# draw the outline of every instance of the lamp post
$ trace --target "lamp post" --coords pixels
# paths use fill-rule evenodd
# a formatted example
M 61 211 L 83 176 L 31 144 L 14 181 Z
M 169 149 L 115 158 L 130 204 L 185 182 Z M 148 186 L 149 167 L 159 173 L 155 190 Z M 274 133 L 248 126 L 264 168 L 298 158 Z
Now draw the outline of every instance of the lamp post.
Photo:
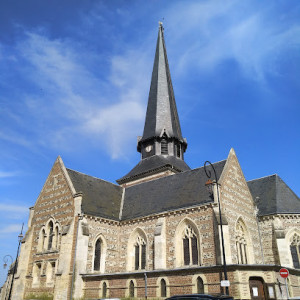
M 13 271 L 11 283 L 8 299 L 9 300 L 11 299 L 11 295 L 13 287 L 14 277 L 17 267 L 18 261 L 19 250 L 21 242 L 23 238 L 23 233 L 22 235 L 23 229 L 24 224 L 23 222 L 22 227 L 20 234 L 18 236 L 18 246 L 16 258 L 15 263 L 13 267 Z
M 221 206 L 219 196 L 219 187 L 218 178 L 214 167 L 210 161 L 206 161 L 204 165 L 204 169 L 205 173 L 208 178 L 208 179 L 205 185 L 206 185 L 210 193 L 213 195 L 213 187 L 214 183 L 216 183 L 217 191 L 217 196 L 219 212 L 220 223 L 221 235 L 222 248 L 223 260 L 223 267 L 224 277 L 225 281 L 228 281 L 226 259 L 224 242 L 223 229 L 222 215 L 221 210 Z M 212 175 L 210 170 L 207 169 L 207 164 L 209 164 L 209 165 L 213 171 L 215 179 L 215 182 L 212 181 L 211 178 Z M 225 294 L 229 296 L 229 290 L 227 285 L 226 283 L 225 290 Z
M 8 258 L 12 259 L 11 260 L 11 265 L 13 263 L 13 259 L 11 255 L 5 255 L 3 258 L 3 263 L 4 261 L 3 267 L 5 270 L 8 265 Z
M 263 251 L 261 235 L 260 229 L 259 218 L 259 209 L 258 207 L 260 200 L 259 196 L 258 198 L 257 196 L 254 200 L 254 202 L 256 206 L 254 213 L 256 218 L 258 229 L 259 238 L 261 251 L 262 259 L 263 264 L 265 264 Z

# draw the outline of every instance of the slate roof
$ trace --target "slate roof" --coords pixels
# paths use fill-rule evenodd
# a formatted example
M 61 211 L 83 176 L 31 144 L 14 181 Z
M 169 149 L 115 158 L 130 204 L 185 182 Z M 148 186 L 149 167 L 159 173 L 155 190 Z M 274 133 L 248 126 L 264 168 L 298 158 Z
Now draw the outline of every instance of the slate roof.
M 300 199 L 286 184 L 277 174 L 269 176 L 249 181 L 247 183 L 254 200 L 257 197 L 261 198 L 258 204 L 259 211 L 259 215 L 282 214 L 293 213 L 300 213 Z
M 122 220 L 126 220 L 134 218 L 146 216 L 158 213 L 197 205 L 214 201 L 210 197 L 205 185 L 205 184 L 208 179 L 202 166 L 201 168 L 190 170 L 177 174 L 164 177 L 156 180 L 150 181 L 129 187 L 125 189 L 124 203 L 122 213 Z M 219 178 L 226 162 L 226 160 L 224 160 L 213 164 L 217 173 Z
M 171 78 L 165 44 L 162 24 L 160 23 L 155 56 L 152 75 L 150 90 L 148 99 L 148 103 L 144 128 L 143 136 L 139 143 L 153 137 L 159 137 L 164 129 L 168 132 L 169 136 L 177 139 L 186 144 L 186 143 L 182 136 L 178 114 L 175 99 Z
M 67 169 L 68 174 L 70 178 L 77 193 L 81 192 L 83 193 L 82 210 L 85 214 L 95 215 L 101 217 L 117 220 L 119 219 L 119 215 L 120 209 L 123 190 L 122 187 L 106 181 L 69 169 Z
M 181 159 L 171 156 L 155 155 L 150 157 L 143 159 L 127 174 L 121 178 L 116 181 L 120 184 L 130 180 L 134 179 L 135 176 L 137 179 L 148 173 L 148 174 L 152 174 L 168 169 L 173 169 L 177 172 L 185 171 L 190 170 L 190 167 Z

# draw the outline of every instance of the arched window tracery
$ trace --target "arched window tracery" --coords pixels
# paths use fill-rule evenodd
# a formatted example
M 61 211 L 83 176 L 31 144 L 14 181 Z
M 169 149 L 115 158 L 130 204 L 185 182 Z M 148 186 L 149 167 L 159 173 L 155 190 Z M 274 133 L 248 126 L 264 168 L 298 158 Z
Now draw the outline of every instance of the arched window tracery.
M 51 220 L 48 225 L 48 248 L 46 249 L 50 250 L 52 249 L 52 245 L 54 233 L 53 228 L 53 223 Z
M 184 265 L 198 265 L 198 240 L 194 230 L 193 230 L 192 226 L 188 225 L 184 228 L 182 241 L 183 249 Z
M 146 265 L 146 243 L 144 238 L 139 235 L 138 235 L 134 246 L 135 250 L 135 270 L 145 269 Z
M 238 264 L 248 264 L 248 249 L 247 236 L 245 227 L 244 223 L 240 220 L 239 220 L 236 225 L 236 244 L 237 254 Z
M 127 271 L 141 270 L 145 270 L 146 268 L 147 250 L 148 252 L 147 245 L 147 238 L 145 232 L 140 228 L 136 228 L 131 234 L 128 241 L 127 254 L 128 259 L 127 260 Z

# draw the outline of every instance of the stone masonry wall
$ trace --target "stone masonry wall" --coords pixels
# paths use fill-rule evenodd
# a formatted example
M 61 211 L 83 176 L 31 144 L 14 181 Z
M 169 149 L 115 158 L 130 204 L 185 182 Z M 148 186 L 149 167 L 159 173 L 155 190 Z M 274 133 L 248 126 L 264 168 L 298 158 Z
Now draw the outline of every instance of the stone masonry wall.
M 58 223 L 60 227 L 59 241 L 63 240 L 62 231 L 72 224 L 74 213 L 73 195 L 64 174 L 60 160 L 57 159 L 36 202 L 32 222 L 33 235 L 32 240 L 32 245 L 27 276 L 27 281 L 25 294 L 49 293 L 52 294 L 54 290 L 56 276 L 54 274 L 54 279 L 53 284 L 46 283 L 46 268 L 49 261 L 55 262 L 55 273 L 57 272 L 59 255 L 61 250 L 61 244 L 60 242 L 57 249 L 40 251 L 38 248 L 41 228 L 52 218 L 54 225 Z M 39 284 L 32 285 L 32 277 L 33 267 L 36 262 L 41 262 L 41 275 Z
M 229 155 L 221 178 L 220 179 L 220 191 L 221 189 L 220 196 L 222 205 L 222 209 L 227 219 L 229 231 L 230 247 L 233 265 L 238 263 L 235 237 L 236 235 L 235 229 L 237 220 L 241 217 L 247 228 L 250 245 L 248 243 L 248 260 L 252 263 L 262 263 L 261 251 L 260 247 L 256 217 L 254 215 L 254 206 L 252 198 L 245 179 L 236 156 L 232 148 Z M 252 255 L 252 261 L 250 260 Z

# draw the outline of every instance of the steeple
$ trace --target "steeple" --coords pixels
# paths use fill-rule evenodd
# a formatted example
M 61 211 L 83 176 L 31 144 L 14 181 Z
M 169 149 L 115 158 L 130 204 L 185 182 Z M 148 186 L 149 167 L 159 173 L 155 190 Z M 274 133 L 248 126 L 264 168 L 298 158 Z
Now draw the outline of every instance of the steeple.
M 154 63 L 153 68 L 145 122 L 143 136 L 138 138 L 137 150 L 141 153 L 141 162 L 136 166 L 126 175 L 117 181 L 119 184 L 130 185 L 143 181 L 150 180 L 161 177 L 188 170 L 190 169 L 183 159 L 183 155 L 187 147 L 187 142 L 182 136 L 181 130 L 174 94 L 169 67 L 164 37 L 164 30 L 161 22 L 159 22 L 159 28 Z
M 160 21 L 153 69 L 150 90 L 148 100 L 148 104 L 143 135 L 138 142 L 138 151 L 142 153 L 142 158 L 148 157 L 152 155 L 166 154 L 176 156 L 182 159 L 187 146 L 186 140 L 182 136 L 181 130 L 175 99 L 168 62 L 166 48 L 164 38 L 164 30 L 161 22 Z M 165 140 L 167 141 L 167 153 L 163 146 L 164 146 Z M 151 147 L 152 144 L 152 151 L 148 151 Z M 158 147 L 160 143 L 163 147 Z

